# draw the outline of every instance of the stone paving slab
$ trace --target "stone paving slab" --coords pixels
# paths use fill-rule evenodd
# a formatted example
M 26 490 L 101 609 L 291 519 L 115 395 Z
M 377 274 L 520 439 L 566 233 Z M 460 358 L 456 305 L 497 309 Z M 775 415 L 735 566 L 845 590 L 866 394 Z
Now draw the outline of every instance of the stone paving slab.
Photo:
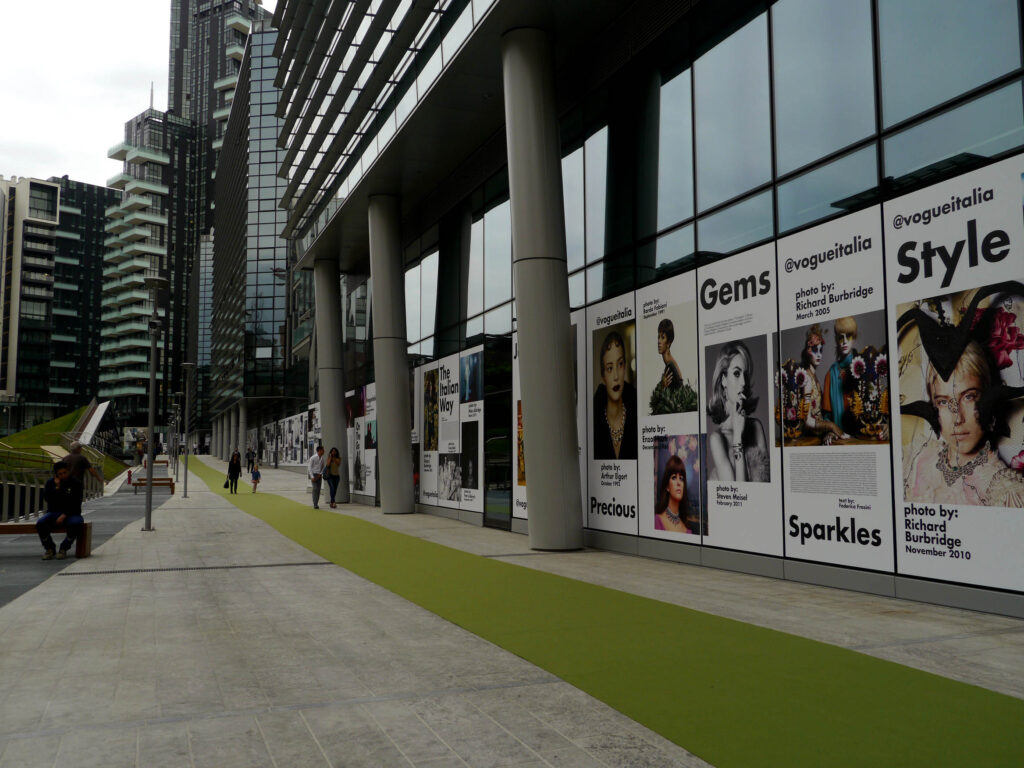
M 384 515 L 379 508 L 352 504 L 340 505 L 336 511 L 450 547 L 718 615 L 814 639 L 1024 699 L 1024 620 L 819 586 L 595 550 L 567 553 L 531 552 L 527 536 L 472 525 L 433 515 Z M 276 493 L 300 503 L 311 504 L 304 473 L 261 468 L 260 492 Z M 205 455 L 201 460 L 226 472 L 226 463 Z
M 0 610 L 0 768 L 33 766 L 405 766 L 703 766 L 703 761 L 548 673 L 377 586 L 319 558 L 211 492 L 193 474 L 188 499 L 176 494 L 153 512 L 153 533 L 130 524 L 100 547 Z M 281 472 L 301 487 L 302 475 Z

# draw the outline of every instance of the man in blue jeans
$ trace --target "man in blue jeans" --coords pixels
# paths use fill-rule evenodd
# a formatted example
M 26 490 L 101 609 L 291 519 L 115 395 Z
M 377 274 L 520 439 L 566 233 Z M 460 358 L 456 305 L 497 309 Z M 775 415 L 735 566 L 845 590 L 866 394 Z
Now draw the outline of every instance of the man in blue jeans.
M 37 521 L 36 528 L 45 551 L 42 560 L 64 559 L 75 540 L 81 533 L 84 527 L 84 520 L 82 514 L 83 484 L 71 476 L 69 467 L 63 460 L 54 464 L 54 476 L 48 480 L 44 488 L 43 496 L 47 504 L 47 513 Z M 58 552 L 51 535 L 51 530 L 62 525 L 66 526 L 67 534 Z

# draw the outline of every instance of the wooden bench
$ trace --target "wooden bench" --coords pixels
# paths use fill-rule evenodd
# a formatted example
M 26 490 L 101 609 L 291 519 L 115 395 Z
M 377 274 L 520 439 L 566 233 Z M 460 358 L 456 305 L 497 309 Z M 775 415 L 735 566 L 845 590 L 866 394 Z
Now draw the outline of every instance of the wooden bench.
M 92 521 L 84 521 L 82 534 L 75 540 L 75 558 L 83 558 L 91 556 Z M 16 523 L 0 523 L 0 535 L 16 535 L 37 534 L 36 522 L 20 522 Z M 50 531 L 54 534 L 67 534 L 66 526 L 57 526 Z
M 168 487 L 172 495 L 175 493 L 175 484 L 172 477 L 160 477 L 152 479 L 152 485 L 154 488 L 161 487 Z M 132 486 L 136 495 L 139 487 L 146 487 L 148 478 L 144 477 L 133 478 Z

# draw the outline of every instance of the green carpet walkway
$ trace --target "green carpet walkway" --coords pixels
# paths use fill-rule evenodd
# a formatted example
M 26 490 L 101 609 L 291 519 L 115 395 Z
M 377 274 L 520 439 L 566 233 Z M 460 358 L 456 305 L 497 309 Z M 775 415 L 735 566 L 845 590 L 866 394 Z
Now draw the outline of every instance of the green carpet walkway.
M 328 510 L 317 510 L 272 494 L 226 495 L 221 474 L 196 460 L 192 469 L 211 489 L 315 553 L 512 652 L 580 688 L 716 766 L 1019 766 L 1024 765 L 1024 704 L 1022 700 L 823 643 L 448 548 Z

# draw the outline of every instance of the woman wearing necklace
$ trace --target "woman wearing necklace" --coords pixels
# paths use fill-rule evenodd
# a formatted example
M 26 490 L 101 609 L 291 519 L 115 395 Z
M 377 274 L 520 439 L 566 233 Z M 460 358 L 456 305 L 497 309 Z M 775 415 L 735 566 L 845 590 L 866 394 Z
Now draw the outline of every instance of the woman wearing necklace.
M 749 350 L 741 340 L 724 344 L 718 355 L 712 378 L 712 393 L 707 408 L 709 417 L 715 426 L 709 429 L 708 448 L 712 463 L 709 474 L 709 480 L 760 482 L 770 482 L 770 463 L 764 429 L 760 421 L 750 415 L 755 411 L 759 398 L 752 396 L 752 360 Z
M 986 396 L 993 384 L 992 367 L 984 351 L 975 340 L 967 344 L 948 381 L 944 381 L 930 362 L 926 374 L 926 390 L 934 412 L 933 428 L 940 439 L 928 441 L 914 459 L 905 484 L 905 500 L 958 505 L 979 506 L 1024 507 L 1024 475 L 1006 466 L 996 451 L 996 419 Z
M 671 455 L 666 464 L 659 487 L 655 511 L 655 529 L 680 533 L 692 533 L 685 523 L 689 513 L 689 503 L 687 495 L 686 470 L 683 462 L 677 455 Z
M 626 379 L 628 374 L 624 340 L 617 331 L 611 331 L 605 337 L 600 349 L 600 369 L 601 383 L 595 391 L 593 417 L 594 443 L 594 460 L 637 460 L 637 448 L 636 390 Z

